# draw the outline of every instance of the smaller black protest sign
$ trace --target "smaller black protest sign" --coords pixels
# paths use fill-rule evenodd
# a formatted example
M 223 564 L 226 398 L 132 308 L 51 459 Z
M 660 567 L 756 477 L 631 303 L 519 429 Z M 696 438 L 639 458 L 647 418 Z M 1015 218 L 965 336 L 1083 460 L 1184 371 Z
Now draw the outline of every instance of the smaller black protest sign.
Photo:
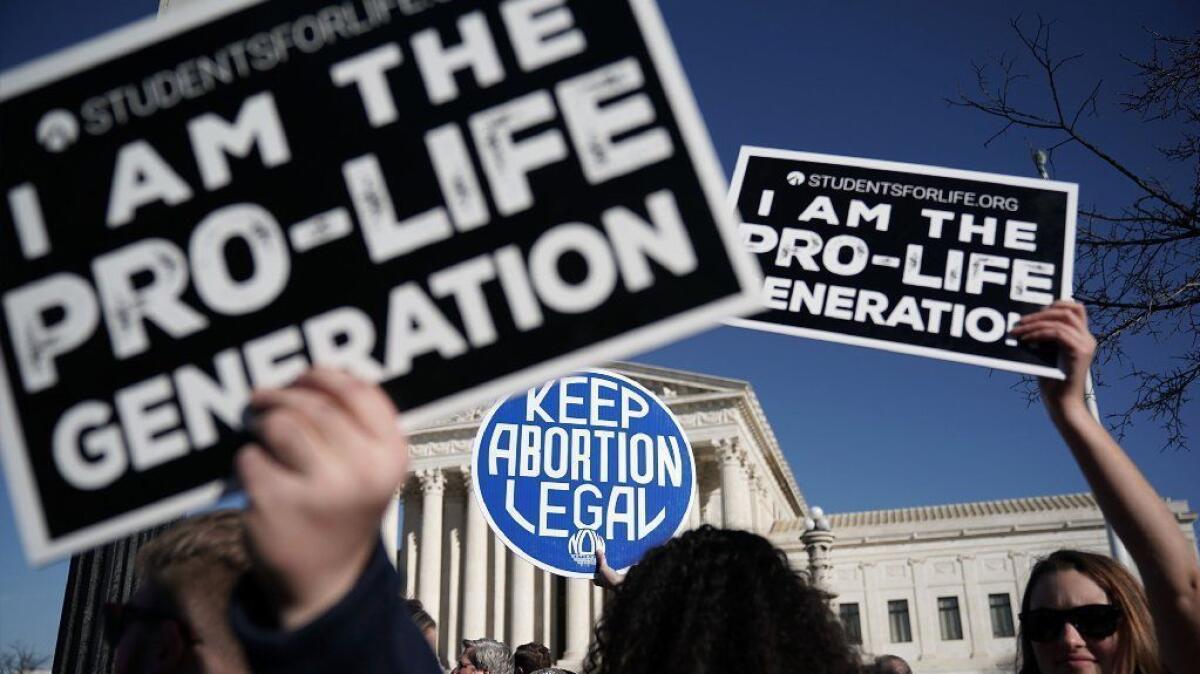
M 28 557 L 38 563 L 100 543 L 213 501 L 228 476 L 250 390 L 285 384 L 315 362 L 340 367 L 384 386 L 412 425 L 538 383 L 565 371 L 634 353 L 753 309 L 757 269 L 739 246 L 718 163 L 653 0 L 533 0 L 405 2 L 386 0 L 217 0 L 194 3 L 161 21 L 145 21 L 0 76 L 0 449 Z
M 729 195 L 743 216 L 740 232 L 744 247 L 758 257 L 764 276 L 760 299 L 766 311 L 730 324 L 1007 370 L 1062 379 L 1054 349 L 1020 343 L 1008 334 L 1019 318 L 1070 294 L 1078 186 L 1069 183 L 908 164 L 743 146 Z

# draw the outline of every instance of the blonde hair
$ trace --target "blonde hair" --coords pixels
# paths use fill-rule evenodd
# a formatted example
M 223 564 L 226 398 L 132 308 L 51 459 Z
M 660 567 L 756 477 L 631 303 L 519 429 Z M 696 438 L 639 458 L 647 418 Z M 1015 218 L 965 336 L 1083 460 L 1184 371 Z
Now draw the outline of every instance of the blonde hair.
M 251 565 L 242 513 L 236 510 L 221 510 L 203 514 L 179 522 L 145 545 L 138 553 L 136 567 L 143 582 L 149 582 L 166 596 L 180 616 L 211 648 L 244 667 L 242 652 L 229 624 L 227 615 L 234 586 Z
M 175 567 L 198 563 L 211 568 L 213 564 L 219 569 L 228 570 L 231 575 L 240 575 L 250 567 L 241 512 L 236 510 L 220 510 L 196 516 L 179 522 L 152 540 L 139 551 L 136 564 L 140 574 L 151 577 L 170 573 Z
M 1109 602 L 1121 609 L 1122 617 L 1117 630 L 1118 640 L 1118 665 L 1120 674 L 1165 674 L 1159 655 L 1158 646 L 1144 590 L 1136 578 L 1120 564 L 1105 556 L 1087 552 L 1066 549 L 1056 551 L 1038 562 L 1032 569 L 1021 604 L 1021 613 L 1030 610 L 1031 597 L 1037 584 L 1043 577 L 1059 571 L 1074 570 L 1088 577 L 1105 592 Z M 1022 625 L 1018 639 L 1017 674 L 1042 674 L 1032 656 L 1032 645 Z

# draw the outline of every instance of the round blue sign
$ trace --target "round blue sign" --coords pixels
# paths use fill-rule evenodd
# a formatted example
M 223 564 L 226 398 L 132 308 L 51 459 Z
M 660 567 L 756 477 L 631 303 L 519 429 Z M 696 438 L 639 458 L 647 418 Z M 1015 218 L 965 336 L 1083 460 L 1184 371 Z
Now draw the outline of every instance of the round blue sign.
M 494 532 L 515 552 L 542 569 L 568 577 L 586 578 L 593 576 L 597 549 L 604 549 L 609 566 L 621 571 L 636 563 L 647 550 L 668 540 L 684 527 L 695 490 L 695 466 L 691 448 L 678 421 L 657 397 L 634 381 L 610 371 L 591 370 L 555 380 L 500 401 L 485 418 L 476 437 L 472 457 L 475 497 Z

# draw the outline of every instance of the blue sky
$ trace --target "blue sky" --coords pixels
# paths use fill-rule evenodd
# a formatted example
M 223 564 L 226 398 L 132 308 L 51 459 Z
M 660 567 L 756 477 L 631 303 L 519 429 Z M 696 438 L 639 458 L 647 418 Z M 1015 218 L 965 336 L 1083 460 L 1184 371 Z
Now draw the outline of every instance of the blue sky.
M 1018 132 L 986 149 L 981 143 L 998 128 L 990 119 L 945 104 L 944 99 L 974 84 L 971 62 L 1021 50 L 1007 22 L 1016 16 L 1054 18 L 1059 54 L 1085 53 L 1069 72 L 1068 100 L 1086 94 L 1097 80 L 1104 79 L 1098 118 L 1088 121 L 1084 132 L 1124 163 L 1176 180 L 1186 179 L 1185 167 L 1164 164 L 1153 148 L 1171 141 L 1171 127 L 1143 124 L 1119 111 L 1119 94 L 1130 87 L 1133 70 L 1121 57 L 1147 55 L 1151 42 L 1145 29 L 1177 33 L 1200 25 L 1200 4 L 1178 0 L 1130 2 L 964 2 L 957 0 L 896 2 L 760 0 L 659 0 L 727 175 L 731 172 L 740 144 L 750 144 L 1025 175 L 1033 172 L 1027 145 L 1040 139 Z M 808 500 L 833 512 L 1083 491 L 1086 486 L 1040 407 L 1031 407 L 1011 388 L 1018 378 L 1004 372 L 732 328 L 720 328 L 630 359 L 745 380 L 754 386 Z M 8 68 L 155 12 L 157 0 L 1 0 L 0 5 L 0 68 Z M 66 572 L 65 563 L 32 572 L 25 567 L 4 485 L 0 487 L 0 645 L 20 639 L 47 653 L 52 652 Z M 1165 437 L 1153 422 L 1141 419 L 1124 444 L 1161 493 L 1200 506 L 1200 452 L 1161 451 Z M 1056 153 L 1055 178 L 1079 183 L 1081 205 L 1115 205 L 1129 192 L 1124 182 L 1078 151 L 1067 148 Z M 1125 408 L 1133 389 L 1113 373 L 1098 393 L 1102 413 Z M 1164 346 L 1142 341 L 1129 352 L 1136 364 L 1151 364 L 1159 358 Z M 1200 407 L 1194 400 L 1184 411 L 1195 433 Z M 1033 82 L 1023 85 L 1031 95 L 1043 91 Z

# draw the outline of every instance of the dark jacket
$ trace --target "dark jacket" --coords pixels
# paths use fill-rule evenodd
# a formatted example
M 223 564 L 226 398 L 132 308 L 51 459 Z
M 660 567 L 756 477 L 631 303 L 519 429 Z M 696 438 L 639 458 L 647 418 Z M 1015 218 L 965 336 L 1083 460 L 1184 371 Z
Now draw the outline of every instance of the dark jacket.
M 231 625 L 244 648 L 251 670 L 258 674 L 443 674 L 427 642 L 411 619 L 400 597 L 400 578 L 379 545 L 354 587 L 333 607 L 307 625 L 293 632 L 283 632 L 279 626 L 274 610 L 257 583 L 248 574 L 236 587 L 230 607 Z

